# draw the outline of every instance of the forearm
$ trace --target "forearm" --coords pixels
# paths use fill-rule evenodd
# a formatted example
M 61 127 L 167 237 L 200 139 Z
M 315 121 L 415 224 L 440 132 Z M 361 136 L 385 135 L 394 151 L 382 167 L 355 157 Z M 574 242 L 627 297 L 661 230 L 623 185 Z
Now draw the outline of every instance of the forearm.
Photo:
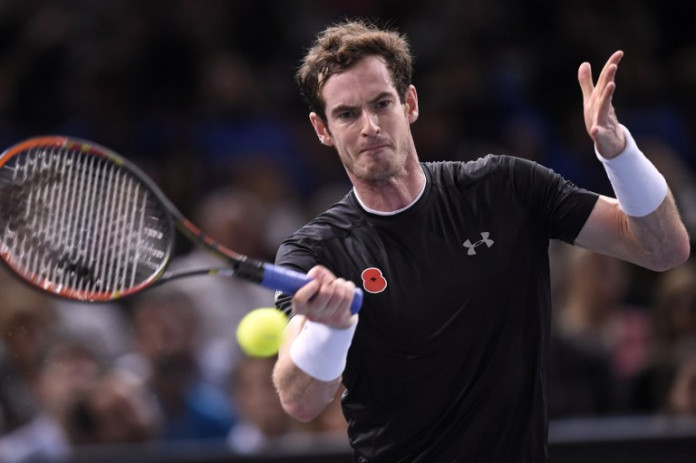
M 603 163 L 617 198 L 600 197 L 591 215 L 575 242 L 588 249 L 617 257 L 655 271 L 663 271 L 681 264 L 689 257 L 690 251 L 689 237 L 680 216 L 673 197 L 664 178 L 638 148 L 630 133 L 623 127 L 625 133 L 626 145 L 625 150 L 609 160 L 596 151 L 597 158 Z
M 616 199 L 600 196 L 590 216 L 575 241 L 577 245 L 590 250 L 622 259 L 640 266 L 657 271 L 663 271 L 683 263 L 689 257 L 690 249 L 688 233 L 680 218 L 672 195 L 668 192 L 661 204 L 652 212 L 642 217 L 630 216 L 621 209 Z
M 646 216 L 640 217 L 626 216 L 625 220 L 631 242 L 635 243 L 635 254 L 638 258 L 639 264 L 656 271 L 663 271 L 681 264 L 687 259 L 690 253 L 690 247 L 688 234 L 680 216 L 672 194 L 668 192 L 664 200 L 656 210 Z
M 308 421 L 314 418 L 333 400 L 340 385 L 348 351 L 357 323 L 357 315 L 354 319 L 353 325 L 346 329 L 335 329 L 322 324 L 307 321 L 304 316 L 298 315 L 292 318 L 286 329 L 285 341 L 280 350 L 273 377 L 282 405 L 286 412 L 300 421 Z
M 273 379 L 283 407 L 287 413 L 302 422 L 310 421 L 320 414 L 334 398 L 341 381 L 341 377 L 329 382 L 320 381 L 306 374 L 295 365 L 287 352 L 280 354 L 274 372 Z
M 665 270 L 681 263 L 688 257 L 689 251 L 688 235 L 679 215 L 674 199 L 663 176 L 639 149 L 630 133 L 625 127 L 621 126 L 625 139 L 625 149 L 612 159 L 605 158 L 596 150 L 596 155 L 604 165 L 623 214 L 619 218 L 619 224 L 626 229 L 621 235 L 622 240 L 630 247 L 631 260 L 637 260 L 639 264 L 655 270 Z

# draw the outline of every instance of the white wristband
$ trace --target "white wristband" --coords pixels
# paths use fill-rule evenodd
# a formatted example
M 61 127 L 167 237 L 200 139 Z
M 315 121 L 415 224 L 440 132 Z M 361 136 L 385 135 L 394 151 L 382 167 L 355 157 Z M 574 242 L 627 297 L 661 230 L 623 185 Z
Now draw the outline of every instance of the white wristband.
M 668 191 L 667 183 L 663 176 L 639 149 L 627 128 L 621 125 L 626 137 L 626 147 L 619 155 L 610 159 L 605 158 L 595 149 L 596 156 L 603 163 L 621 209 L 629 216 L 642 217 L 654 212 L 664 200 Z
M 357 324 L 357 318 L 351 327 L 342 330 L 332 328 L 324 324 L 313 322 L 307 319 L 302 330 L 294 340 L 290 348 L 290 357 L 297 367 L 307 374 L 321 381 L 332 381 L 341 376 L 346 364 L 347 353 L 352 341 Z

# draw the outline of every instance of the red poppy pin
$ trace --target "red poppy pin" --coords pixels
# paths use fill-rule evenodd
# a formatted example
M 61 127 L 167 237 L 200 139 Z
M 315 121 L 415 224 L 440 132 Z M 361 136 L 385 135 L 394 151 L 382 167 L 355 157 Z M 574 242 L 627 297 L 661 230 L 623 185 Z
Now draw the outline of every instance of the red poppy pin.
M 381 270 L 375 267 L 371 267 L 364 270 L 361 275 L 363 282 L 363 287 L 367 292 L 372 293 L 381 293 L 386 289 L 387 285 L 387 280 L 385 279 Z

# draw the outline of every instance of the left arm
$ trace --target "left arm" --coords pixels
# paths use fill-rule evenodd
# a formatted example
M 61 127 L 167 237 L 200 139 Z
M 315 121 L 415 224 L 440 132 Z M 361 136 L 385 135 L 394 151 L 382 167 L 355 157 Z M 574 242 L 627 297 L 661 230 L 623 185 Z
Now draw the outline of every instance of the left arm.
M 684 225 L 681 220 L 671 193 L 668 193 L 661 205 L 654 212 L 642 217 L 632 217 L 622 211 L 616 199 L 601 196 L 575 241 L 576 244 L 586 249 L 616 257 L 655 271 L 664 271 L 681 264 L 687 260 L 690 254 L 689 238 Z
M 623 52 L 617 51 L 609 58 L 600 75 L 595 86 L 592 81 L 590 63 L 584 63 L 579 67 L 578 78 L 583 96 L 584 118 L 587 131 L 594 143 L 598 157 L 605 165 L 618 200 L 602 196 L 598 201 L 583 228 L 576 239 L 576 244 L 587 249 L 619 258 L 656 271 L 663 271 L 685 262 L 690 256 L 690 246 L 688 234 L 679 214 L 673 197 L 661 175 L 637 148 L 630 136 L 618 122 L 612 103 L 612 98 L 616 87 L 615 77 Z

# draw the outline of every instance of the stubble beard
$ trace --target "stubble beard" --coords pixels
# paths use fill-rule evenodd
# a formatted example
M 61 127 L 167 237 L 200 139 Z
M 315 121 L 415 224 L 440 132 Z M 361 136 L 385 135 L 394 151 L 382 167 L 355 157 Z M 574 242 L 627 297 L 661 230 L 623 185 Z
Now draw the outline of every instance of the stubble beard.
M 358 163 L 352 158 L 342 160 L 344 167 L 354 178 L 366 183 L 377 185 L 385 182 L 397 176 L 403 170 L 403 166 L 397 162 L 394 157 L 374 160 L 369 160 L 368 164 L 362 164 Z
M 357 158 L 344 153 L 340 157 L 344 167 L 352 177 L 365 183 L 377 186 L 405 174 L 409 156 L 408 152 L 401 152 L 399 146 L 403 148 L 412 147 L 412 143 L 405 139 L 403 144 L 391 144 L 386 149 L 390 152 L 380 153 L 361 153 Z

